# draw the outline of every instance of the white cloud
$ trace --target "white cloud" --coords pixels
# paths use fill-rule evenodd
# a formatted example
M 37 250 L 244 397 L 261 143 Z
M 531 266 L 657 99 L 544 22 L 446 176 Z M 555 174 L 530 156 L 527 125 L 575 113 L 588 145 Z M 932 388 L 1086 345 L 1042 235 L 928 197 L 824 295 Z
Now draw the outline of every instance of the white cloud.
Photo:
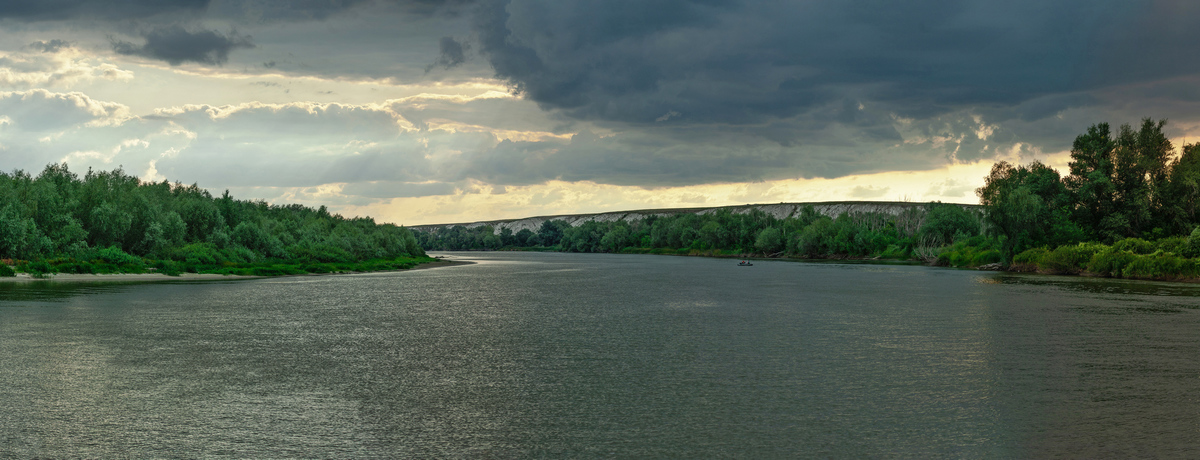
M 0 51 L 0 87 L 17 88 L 22 89 L 38 87 L 61 88 L 69 88 L 83 82 L 89 82 L 96 79 L 119 81 L 126 81 L 134 79 L 134 73 L 120 68 L 112 63 L 104 62 L 98 57 L 85 55 L 82 51 L 69 47 L 65 47 L 53 52 L 25 51 Z

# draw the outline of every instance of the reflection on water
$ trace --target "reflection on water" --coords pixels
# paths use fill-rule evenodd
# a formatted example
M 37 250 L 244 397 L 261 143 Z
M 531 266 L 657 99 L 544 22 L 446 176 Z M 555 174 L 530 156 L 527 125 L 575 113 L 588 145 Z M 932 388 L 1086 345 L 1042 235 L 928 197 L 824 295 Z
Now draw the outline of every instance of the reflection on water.
M 1105 294 L 1128 294 L 1148 296 L 1192 297 L 1200 297 L 1200 285 L 1188 283 L 1147 281 L 1107 278 L 1072 276 L 1056 276 L 1025 274 L 1015 274 L 1003 273 L 984 278 L 993 282 L 1005 284 L 1024 285 L 1052 287 L 1063 290 L 1081 292 Z
M 135 280 L 67 281 L 41 280 L 32 281 L 0 282 L 0 307 L 8 307 L 24 305 L 37 305 L 43 302 L 60 302 L 70 298 L 90 295 L 121 292 L 133 288 L 150 284 L 166 284 L 219 283 L 238 282 L 225 280 L 186 280 L 155 281 L 151 282 Z
M 748 269 L 728 260 L 653 256 L 505 253 L 458 253 L 484 263 L 432 270 L 206 283 L 104 284 L 39 283 L 0 285 L 0 457 L 531 457 L 1054 457 L 1195 456 L 1200 413 L 1198 286 L 1176 284 L 990 273 L 899 265 L 819 264 L 763 261 Z
M 12 306 L 30 302 L 54 302 L 77 296 L 113 292 L 129 287 L 136 283 L 120 282 L 58 282 L 47 280 L 45 281 L 6 282 L 0 282 L 0 306 Z

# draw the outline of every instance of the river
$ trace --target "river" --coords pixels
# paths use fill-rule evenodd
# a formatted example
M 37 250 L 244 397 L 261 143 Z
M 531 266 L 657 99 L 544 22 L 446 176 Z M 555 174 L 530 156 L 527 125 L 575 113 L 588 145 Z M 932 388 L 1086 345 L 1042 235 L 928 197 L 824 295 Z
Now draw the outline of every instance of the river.
M 0 283 L 0 457 L 295 457 L 312 458 L 479 457 L 881 458 L 1198 457 L 1200 449 L 1200 285 L 993 273 L 914 266 L 763 261 L 741 268 L 732 260 L 665 256 L 538 253 L 446 253 L 477 264 L 398 272 L 206 282 L 128 283 Z

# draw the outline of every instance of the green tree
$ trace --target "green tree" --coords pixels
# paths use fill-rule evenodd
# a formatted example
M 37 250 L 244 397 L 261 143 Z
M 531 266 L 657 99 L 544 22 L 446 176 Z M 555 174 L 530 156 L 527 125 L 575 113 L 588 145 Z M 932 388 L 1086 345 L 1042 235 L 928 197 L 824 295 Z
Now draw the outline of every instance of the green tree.
M 760 251 L 767 254 L 773 254 L 781 251 L 784 247 L 784 242 L 780 231 L 776 228 L 772 227 L 768 227 L 759 232 L 755 241 L 755 247 Z
M 1171 164 L 1168 182 L 1164 196 L 1164 214 L 1167 221 L 1167 227 L 1177 234 L 1185 233 L 1192 223 L 1196 222 L 1197 216 L 1197 208 L 1200 204 L 1200 144 L 1188 144 L 1183 147 L 1181 155 Z
M 1002 239 L 1001 252 L 1006 262 L 1011 260 L 1012 255 L 1029 248 L 1049 244 L 1058 245 L 1079 241 L 1084 236 L 1080 228 L 1068 219 L 1070 197 L 1056 170 L 1036 161 L 1028 166 L 1014 166 L 1006 162 L 999 162 L 993 166 L 990 174 L 985 179 L 985 185 L 976 191 L 985 210 L 993 232 Z
M 962 206 L 951 204 L 945 204 L 938 202 L 928 204 L 926 217 L 919 231 L 920 236 L 928 239 L 936 245 L 948 245 L 960 236 L 971 237 L 979 234 L 981 229 L 978 217 L 967 211 Z
M 1116 189 L 1113 182 L 1115 141 L 1111 137 L 1108 123 L 1101 123 L 1089 127 L 1086 133 L 1075 138 L 1071 152 L 1070 173 L 1064 180 L 1064 184 L 1071 196 L 1072 208 L 1072 219 L 1084 229 L 1092 238 L 1112 239 L 1102 222 L 1106 216 L 1110 216 L 1116 211 Z
M 601 240 L 600 245 L 603 251 L 615 253 L 630 245 L 630 231 L 628 226 L 624 225 L 614 225 L 604 236 Z

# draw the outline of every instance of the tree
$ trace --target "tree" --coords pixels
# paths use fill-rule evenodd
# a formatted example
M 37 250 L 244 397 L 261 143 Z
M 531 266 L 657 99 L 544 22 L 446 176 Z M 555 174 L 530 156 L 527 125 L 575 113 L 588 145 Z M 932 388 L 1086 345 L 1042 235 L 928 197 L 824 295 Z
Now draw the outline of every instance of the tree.
M 1011 260 L 1012 255 L 1029 248 L 1044 245 L 1060 245 L 1078 241 L 1083 238 L 1083 233 L 1068 217 L 1070 197 L 1057 171 L 1037 161 L 1027 166 L 1015 166 L 1003 161 L 994 165 L 983 187 L 975 190 L 985 208 L 993 233 L 1002 238 L 1001 251 L 1005 261 Z
M 630 245 L 630 234 L 629 227 L 625 225 L 614 225 L 604 236 L 601 240 L 600 245 L 603 251 L 615 253 Z
M 755 247 L 760 251 L 767 254 L 774 254 L 784 249 L 784 244 L 781 233 L 776 227 L 768 227 L 759 232 L 755 241 Z
M 1089 127 L 1086 133 L 1075 138 L 1071 152 L 1070 173 L 1064 180 L 1064 184 L 1071 196 L 1072 208 L 1072 219 L 1078 224 L 1093 238 L 1103 238 L 1107 236 L 1102 222 L 1105 217 L 1112 215 L 1116 206 L 1115 200 L 1116 190 L 1113 181 L 1115 164 L 1113 156 L 1116 144 L 1111 137 L 1108 123 L 1101 123 Z
M 92 246 L 99 247 L 105 247 L 113 245 L 121 245 L 132 224 L 133 216 L 112 202 L 103 202 L 100 206 L 93 208 L 90 214 L 89 226 Z
M 1169 227 L 1176 233 L 1185 233 L 1190 224 L 1196 221 L 1197 208 L 1200 204 L 1200 144 L 1188 144 L 1183 147 L 1181 155 L 1171 164 L 1164 204 Z
M 953 242 L 960 235 L 970 237 L 980 233 L 980 227 L 978 218 L 965 210 L 962 206 L 951 204 L 943 204 L 939 202 L 932 202 L 927 207 L 927 215 L 918 233 L 920 237 L 939 245 L 947 245 Z
M 1163 195 L 1168 176 L 1168 163 L 1172 149 L 1171 143 L 1162 131 L 1166 120 L 1155 122 L 1149 118 L 1145 118 L 1139 131 L 1134 131 L 1130 125 L 1122 125 L 1115 142 L 1113 180 L 1117 205 L 1112 217 L 1107 220 L 1110 227 L 1101 229 L 1110 240 L 1121 237 L 1138 237 L 1162 223 Z
M 534 240 L 535 235 L 530 229 L 526 228 L 517 232 L 515 236 L 516 241 L 518 246 L 523 247 L 531 246 L 535 244 Z
M 559 243 L 563 238 L 565 229 L 570 228 L 570 224 L 565 221 L 559 220 L 546 220 L 541 226 L 538 233 L 538 241 L 543 246 L 553 246 Z

